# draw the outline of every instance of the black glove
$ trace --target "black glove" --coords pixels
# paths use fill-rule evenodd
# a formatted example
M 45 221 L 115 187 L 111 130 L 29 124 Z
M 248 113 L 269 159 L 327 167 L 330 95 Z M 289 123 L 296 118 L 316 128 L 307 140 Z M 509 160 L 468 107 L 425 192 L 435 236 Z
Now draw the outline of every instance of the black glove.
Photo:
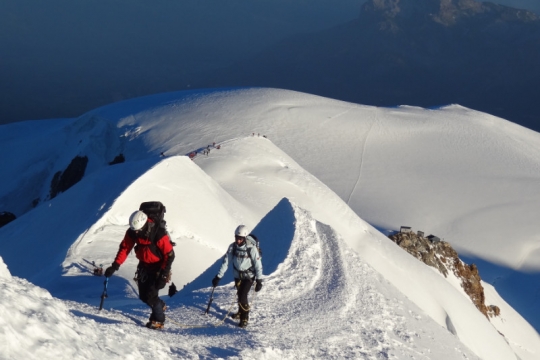
M 111 277 L 114 273 L 114 272 L 118 270 L 120 266 L 118 263 L 114 262 L 113 261 L 112 265 L 105 270 L 105 277 Z
M 217 287 L 219 283 L 220 279 L 217 275 L 213 278 L 212 283 L 213 287 Z
M 255 288 L 255 292 L 257 292 L 261 290 L 263 286 L 262 282 L 259 278 L 258 280 L 257 278 Z
M 156 281 L 156 287 L 159 289 L 163 289 L 165 286 L 167 282 L 168 278 L 168 273 L 162 271 L 158 276 L 157 280 Z
M 169 297 L 171 297 L 175 295 L 178 291 L 174 283 L 172 283 L 169 287 L 168 293 Z

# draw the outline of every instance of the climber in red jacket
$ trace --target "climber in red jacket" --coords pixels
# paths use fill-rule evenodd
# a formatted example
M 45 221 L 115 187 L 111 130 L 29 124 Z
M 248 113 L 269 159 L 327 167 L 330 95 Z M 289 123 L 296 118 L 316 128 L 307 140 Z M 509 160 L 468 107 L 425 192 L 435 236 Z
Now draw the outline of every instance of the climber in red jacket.
M 169 235 L 164 227 L 158 226 L 142 211 L 136 211 L 129 218 L 130 227 L 126 232 L 124 238 L 121 243 L 115 259 L 111 266 L 106 269 L 105 276 L 110 277 L 118 270 L 134 247 L 136 256 L 139 261 L 135 278 L 139 289 L 139 298 L 144 302 L 151 307 L 152 311 L 149 321 L 146 326 L 153 329 L 158 329 L 164 327 L 165 317 L 165 303 L 159 297 L 159 290 L 164 288 L 171 275 L 170 270 L 175 257 L 173 247 L 171 243 Z

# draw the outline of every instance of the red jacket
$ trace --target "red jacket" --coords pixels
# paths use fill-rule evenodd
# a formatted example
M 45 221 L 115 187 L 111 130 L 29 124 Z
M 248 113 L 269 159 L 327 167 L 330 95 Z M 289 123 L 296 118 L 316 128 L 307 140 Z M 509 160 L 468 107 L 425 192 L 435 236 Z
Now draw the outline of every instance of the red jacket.
M 173 247 L 167 233 L 156 241 L 156 246 L 163 256 L 161 259 L 151 251 L 151 240 L 143 235 L 142 234 L 136 235 L 128 229 L 119 247 L 119 250 L 114 261 L 119 265 L 124 263 L 128 255 L 135 245 L 135 253 L 138 260 L 144 265 L 150 265 L 159 263 L 161 260 L 160 269 L 165 269 L 169 262 L 169 256 L 174 257 Z

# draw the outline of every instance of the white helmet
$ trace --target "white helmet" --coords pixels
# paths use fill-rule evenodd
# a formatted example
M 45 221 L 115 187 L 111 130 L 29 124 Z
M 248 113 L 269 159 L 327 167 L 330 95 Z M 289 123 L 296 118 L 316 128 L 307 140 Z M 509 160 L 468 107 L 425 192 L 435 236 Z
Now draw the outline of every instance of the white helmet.
M 236 228 L 235 233 L 235 235 L 245 237 L 249 235 L 249 233 L 246 226 L 244 225 L 240 225 Z
M 146 223 L 148 218 L 146 214 L 144 212 L 140 211 L 136 211 L 130 216 L 129 221 L 130 227 L 131 229 L 136 231 L 142 229 Z

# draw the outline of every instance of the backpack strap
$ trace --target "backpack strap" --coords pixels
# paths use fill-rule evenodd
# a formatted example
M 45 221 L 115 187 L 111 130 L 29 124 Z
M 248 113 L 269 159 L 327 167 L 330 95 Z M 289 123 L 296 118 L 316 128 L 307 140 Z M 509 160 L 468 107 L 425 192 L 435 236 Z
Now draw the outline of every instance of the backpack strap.
M 164 235 L 168 234 L 165 228 L 161 226 L 158 226 L 154 223 L 149 223 L 151 227 L 149 235 L 150 245 L 148 245 L 151 252 L 158 257 L 161 262 L 163 259 L 164 255 L 157 245 L 157 241 L 163 237 Z M 129 229 L 127 234 L 137 243 L 137 236 L 133 230 Z
M 262 256 L 262 252 L 260 248 L 260 244 L 259 240 L 255 234 L 251 233 L 246 237 L 247 241 L 251 242 L 254 247 L 256 247 L 259 254 L 259 256 L 263 257 Z
M 151 243 L 150 248 L 153 253 L 159 257 L 160 261 L 162 261 L 164 256 L 164 255 L 157 245 L 157 241 L 167 234 L 167 232 L 165 228 L 156 224 L 153 226 L 157 229 L 153 229 L 150 237 Z
M 232 264 L 234 269 L 239 273 L 241 278 L 243 278 L 243 274 L 247 274 L 249 272 L 253 273 L 255 276 L 255 271 L 253 261 L 251 257 L 251 252 L 252 246 L 248 246 L 248 244 L 246 241 L 246 251 L 250 260 L 251 264 L 252 264 L 251 267 L 245 270 L 239 270 L 235 265 L 233 260 Z M 237 257 L 238 247 L 238 246 L 235 242 L 234 245 L 234 249 L 233 247 L 235 257 Z

